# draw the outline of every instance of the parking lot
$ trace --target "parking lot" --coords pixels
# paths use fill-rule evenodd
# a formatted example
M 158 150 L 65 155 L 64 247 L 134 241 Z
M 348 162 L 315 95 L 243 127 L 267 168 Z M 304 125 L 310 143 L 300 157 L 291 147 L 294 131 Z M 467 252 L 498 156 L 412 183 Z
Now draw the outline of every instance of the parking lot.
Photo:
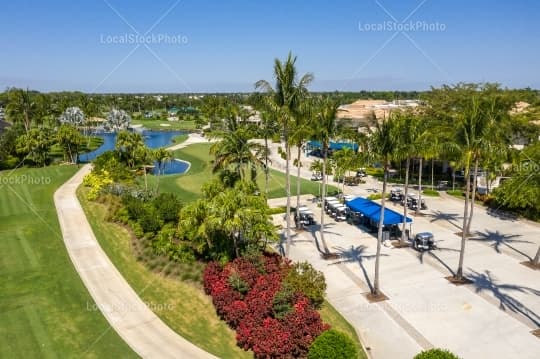
M 540 225 L 490 215 L 484 208 L 476 207 L 472 230 L 475 236 L 467 241 L 464 269 L 465 274 L 474 283 L 457 287 L 443 278 L 453 274 L 457 267 L 461 237 L 455 234 L 461 230 L 463 205 L 462 200 L 444 196 L 439 198 L 426 197 L 427 209 L 422 211 L 423 216 L 413 217 L 412 232 L 428 231 L 433 233 L 438 249 L 419 253 L 411 248 L 395 248 L 388 243 L 381 249 L 381 290 L 390 299 L 379 303 L 369 303 L 364 295 L 370 289 L 373 279 L 376 245 L 376 239 L 366 228 L 335 221 L 326 215 L 325 236 L 330 251 L 341 254 L 339 259 L 323 260 L 320 255 L 321 245 L 318 224 L 309 227 L 304 231 L 294 231 L 290 256 L 295 260 L 307 260 L 326 274 L 328 299 L 355 327 L 374 358 L 410 358 L 423 349 L 434 347 L 444 347 L 466 358 L 538 358 L 540 351 L 540 339 L 530 332 L 540 327 L 540 273 L 520 264 L 534 256 L 540 243 Z M 357 187 L 349 188 L 347 192 L 365 196 L 377 185 L 376 181 Z M 304 196 L 301 203 L 314 211 L 317 223 L 320 223 L 320 209 L 312 198 Z M 400 212 L 403 206 L 388 202 L 388 207 Z M 275 221 L 283 223 L 283 216 L 277 215 Z

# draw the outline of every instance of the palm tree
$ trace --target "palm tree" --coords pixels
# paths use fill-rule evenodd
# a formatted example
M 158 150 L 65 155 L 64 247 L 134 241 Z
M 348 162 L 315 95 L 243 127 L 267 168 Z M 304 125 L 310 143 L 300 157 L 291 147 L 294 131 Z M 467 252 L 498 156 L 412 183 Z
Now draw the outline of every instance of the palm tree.
M 297 148 L 297 155 L 294 164 L 297 168 L 296 188 L 297 192 L 296 204 L 296 208 L 300 208 L 301 180 L 301 156 L 302 148 L 306 139 L 309 137 L 312 132 L 311 125 L 311 119 L 314 106 L 312 101 L 308 100 L 302 103 L 299 113 L 294 118 L 294 122 L 293 126 L 294 131 L 291 135 L 291 141 Z M 299 221 L 297 225 L 301 225 Z
M 371 150 L 374 156 L 378 157 L 382 163 L 384 172 L 380 214 L 380 218 L 378 226 L 377 245 L 374 282 L 371 294 L 376 297 L 380 295 L 379 282 L 379 274 L 380 256 L 382 237 L 383 233 L 386 192 L 388 177 L 388 171 L 391 159 L 395 156 L 396 150 L 399 148 L 397 138 L 395 122 L 394 117 L 390 117 L 384 120 L 380 123 L 377 122 L 375 130 L 371 137 Z
M 275 58 L 274 65 L 274 75 L 276 83 L 274 89 L 268 81 L 264 80 L 257 81 L 255 85 L 255 89 L 261 89 L 271 94 L 275 108 L 276 114 L 280 120 L 282 126 L 285 145 L 286 175 L 285 183 L 287 199 L 286 209 L 286 241 L 285 256 L 289 256 L 291 238 L 290 229 L 290 199 L 291 195 L 290 186 L 290 160 L 291 156 L 290 141 L 290 136 L 292 120 L 296 114 L 297 116 L 300 105 L 307 94 L 307 87 L 313 79 L 313 75 L 308 73 L 297 79 L 296 61 L 296 57 L 289 53 L 287 58 L 284 62 Z
M 165 165 L 173 159 L 172 153 L 164 148 L 162 146 L 161 148 L 155 149 L 152 154 L 152 158 L 156 161 L 158 171 L 157 172 L 157 176 L 156 193 L 160 194 L 159 193 L 159 191 L 160 177 L 163 172 Z
M 37 106 L 35 101 L 35 97 L 28 88 L 26 90 L 14 88 L 8 91 L 8 100 L 6 108 L 6 112 L 9 120 L 14 123 L 22 122 L 27 133 L 30 131 L 34 115 L 37 110 Z
M 223 132 L 221 141 L 213 143 L 210 149 L 210 153 L 214 155 L 215 159 L 213 163 L 213 172 L 225 170 L 232 166 L 241 180 L 246 180 L 249 173 L 252 181 L 256 181 L 256 170 L 257 166 L 264 166 L 264 159 L 267 155 L 267 148 L 258 143 L 250 141 L 251 137 L 251 132 L 246 128 L 241 126 L 232 132 Z
M 401 160 L 405 159 L 405 174 L 404 193 L 405 203 L 404 201 L 401 243 L 402 245 L 406 243 L 406 223 L 408 208 L 406 200 L 408 196 L 409 175 L 411 159 L 417 154 L 417 144 L 419 133 L 417 130 L 420 127 L 419 118 L 410 112 L 405 113 L 397 113 L 395 117 L 396 123 L 395 123 L 398 136 L 396 137 L 398 150 L 396 152 L 396 159 Z
M 481 102 L 482 100 L 479 95 L 473 95 L 470 100 L 458 115 L 458 119 L 456 141 L 453 145 L 458 149 L 461 154 L 464 167 L 464 172 L 466 183 L 462 236 L 458 268 L 455 275 L 456 280 L 463 280 L 463 266 L 466 240 L 469 234 L 470 225 L 474 209 L 474 200 L 480 156 L 480 152 L 486 137 L 488 126 L 488 117 L 484 110 Z M 474 162 L 474 170 L 472 190 L 472 202 L 471 199 L 471 183 L 470 168 Z
M 318 112 L 315 117 L 314 130 L 314 138 L 320 141 L 323 158 L 322 161 L 322 182 L 321 205 L 321 228 L 320 232 L 321 236 L 321 240 L 326 254 L 330 253 L 324 237 L 324 198 L 326 195 L 326 187 L 327 183 L 326 178 L 327 156 L 331 139 L 336 135 L 337 131 L 336 113 L 337 115 L 338 104 L 334 102 L 329 98 L 327 98 L 320 101 Z

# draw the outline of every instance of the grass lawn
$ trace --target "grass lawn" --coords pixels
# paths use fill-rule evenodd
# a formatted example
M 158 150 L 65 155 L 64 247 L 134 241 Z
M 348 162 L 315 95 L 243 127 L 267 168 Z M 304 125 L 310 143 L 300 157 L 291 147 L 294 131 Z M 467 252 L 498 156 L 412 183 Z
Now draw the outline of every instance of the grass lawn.
M 154 120 L 149 119 L 147 120 L 133 120 L 131 124 L 134 125 L 143 125 L 145 128 L 153 130 L 196 130 L 196 125 L 195 121 L 182 120 L 178 121 Z
M 39 169 L 23 169 L 0 172 L 0 264 L 1 277 L 0 282 L 0 358 L 94 358 L 113 357 L 124 358 L 137 357 L 109 325 L 99 311 L 94 310 L 95 305 L 71 263 L 61 236 L 52 195 L 57 188 L 77 171 L 76 166 L 54 166 Z
M 223 322 L 217 316 L 210 298 L 206 296 L 202 290 L 194 285 L 161 276 L 149 270 L 141 263 L 136 260 L 131 244 L 131 238 L 129 232 L 119 225 L 105 221 L 105 205 L 87 201 L 84 195 L 86 188 L 80 188 L 78 194 L 88 219 L 101 246 L 118 269 L 133 288 L 146 303 L 150 303 L 156 314 L 169 326 L 188 340 L 219 357 L 224 358 L 251 358 L 252 354 L 244 351 L 236 346 L 235 333 Z
M 201 185 L 207 181 L 213 176 L 211 168 L 211 163 L 212 157 L 209 153 L 210 144 L 206 143 L 199 143 L 190 145 L 174 152 L 174 157 L 187 161 L 191 163 L 190 169 L 186 174 L 161 176 L 160 181 L 160 190 L 163 192 L 172 192 L 177 194 L 186 202 L 192 201 L 200 197 L 201 193 Z M 270 170 L 269 174 L 269 198 L 274 198 L 285 197 L 285 174 L 275 170 Z M 319 191 L 319 183 L 303 179 L 301 181 L 302 194 L 309 194 L 318 195 Z M 265 177 L 263 172 L 259 171 L 257 182 L 262 191 L 265 187 Z M 296 194 L 296 177 L 291 176 L 291 193 Z M 152 175 L 149 179 L 149 185 L 155 185 L 156 178 Z M 328 191 L 331 192 L 338 189 L 332 186 L 328 186 Z
M 187 134 L 182 134 L 173 138 L 172 140 L 174 144 L 179 144 L 185 142 L 189 137 L 189 135 Z

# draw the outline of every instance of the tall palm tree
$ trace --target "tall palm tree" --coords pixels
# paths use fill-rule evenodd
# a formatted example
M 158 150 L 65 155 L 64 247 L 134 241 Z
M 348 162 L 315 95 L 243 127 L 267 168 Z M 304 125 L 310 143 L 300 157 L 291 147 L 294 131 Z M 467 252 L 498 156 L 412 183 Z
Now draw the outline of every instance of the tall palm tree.
M 301 104 L 299 113 L 294 117 L 293 132 L 291 135 L 291 142 L 296 146 L 297 150 L 296 159 L 294 160 L 294 164 L 297 168 L 296 185 L 296 208 L 300 208 L 301 180 L 301 169 L 302 165 L 301 160 L 301 156 L 302 148 L 305 142 L 309 137 L 312 134 L 311 121 L 313 115 L 314 105 L 313 101 L 307 100 Z M 297 225 L 300 225 L 299 220 Z
M 275 107 L 276 114 L 280 120 L 282 126 L 285 145 L 286 175 L 286 193 L 287 197 L 286 212 L 286 239 L 285 256 L 289 256 L 291 238 L 290 229 L 290 199 L 291 195 L 290 186 L 290 160 L 291 156 L 290 139 L 292 120 L 298 113 L 300 105 L 307 94 L 307 86 L 313 81 L 313 74 L 304 74 L 299 80 L 296 68 L 296 57 L 289 53 L 285 62 L 275 58 L 274 65 L 275 88 L 267 80 L 260 80 L 256 82 L 255 88 L 263 90 L 271 94 Z
M 27 88 L 26 90 L 13 88 L 8 91 L 6 111 L 9 120 L 14 123 L 23 123 L 25 129 L 27 133 L 30 131 L 34 115 L 37 111 L 37 107 L 34 94 Z
M 401 244 L 406 244 L 406 223 L 408 208 L 406 200 L 408 196 L 409 176 L 411 160 L 413 159 L 418 151 L 417 148 L 417 144 L 419 133 L 418 129 L 420 124 L 419 122 L 419 118 L 411 112 L 407 112 L 405 113 L 396 113 L 395 118 L 396 131 L 398 135 L 396 136 L 397 144 L 396 159 L 401 160 L 405 159 L 405 172 L 404 195 L 405 200 L 403 208 L 403 216 L 402 229 Z
M 386 194 L 386 190 L 388 179 L 388 171 L 390 164 L 390 162 L 395 155 L 397 149 L 399 148 L 397 138 L 396 127 L 394 118 L 391 116 L 387 119 L 383 119 L 381 123 L 377 122 L 375 130 L 371 137 L 371 150 L 374 156 L 378 158 L 382 162 L 384 174 L 379 224 L 378 225 L 377 246 L 375 266 L 375 272 L 374 283 L 372 289 L 372 296 L 380 296 L 379 273 L 381 245 L 384 223 L 384 215 Z
M 258 143 L 250 141 L 251 137 L 251 133 L 247 128 L 240 126 L 235 131 L 229 132 L 223 132 L 220 141 L 214 143 L 210 148 L 210 153 L 214 155 L 215 159 L 213 163 L 213 171 L 218 171 L 225 170 L 232 166 L 236 174 L 243 180 L 247 180 L 250 174 L 252 182 L 256 180 L 256 170 L 257 166 L 263 166 L 267 150 L 265 147 Z
M 320 141 L 323 158 L 322 161 L 322 182 L 321 205 L 321 225 L 320 230 L 321 240 L 326 254 L 328 254 L 329 250 L 324 237 L 324 220 L 325 216 L 324 209 L 324 198 L 326 195 L 326 187 L 327 185 L 326 176 L 328 152 L 331 139 L 337 135 L 337 126 L 336 117 L 339 104 L 333 101 L 329 98 L 324 98 L 319 104 L 319 108 L 315 118 L 313 137 Z
M 456 280 L 463 280 L 463 265 L 466 240 L 469 234 L 474 212 L 474 205 L 479 164 L 484 152 L 488 146 L 498 145 L 505 146 L 501 130 L 513 103 L 510 99 L 501 96 L 498 86 L 486 84 L 464 101 L 457 116 L 457 131 L 454 144 L 461 154 L 460 162 L 463 162 L 466 182 L 464 214 L 462 236 L 458 268 L 455 276 Z M 470 166 L 474 166 L 472 186 L 471 185 Z M 459 88 L 453 92 L 460 92 Z
M 162 147 L 153 150 L 152 157 L 155 162 L 156 160 L 157 168 L 157 176 L 156 193 L 160 194 L 159 193 L 160 177 L 163 173 L 165 165 L 173 159 L 172 153 L 164 148 Z

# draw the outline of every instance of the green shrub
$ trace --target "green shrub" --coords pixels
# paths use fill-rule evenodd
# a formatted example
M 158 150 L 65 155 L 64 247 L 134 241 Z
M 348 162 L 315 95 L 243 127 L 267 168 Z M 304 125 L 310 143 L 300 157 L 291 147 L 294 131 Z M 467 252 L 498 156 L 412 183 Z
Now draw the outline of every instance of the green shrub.
M 239 274 L 238 273 L 234 273 L 229 276 L 228 281 L 232 288 L 240 293 L 244 295 L 248 292 L 249 288 L 248 284 L 243 280 L 241 279 Z
M 291 287 L 287 285 L 283 285 L 280 291 L 275 294 L 273 299 L 272 306 L 273 313 L 275 318 L 280 319 L 284 317 L 290 312 L 292 311 L 293 307 L 292 303 L 293 303 L 295 291 Z
M 435 190 L 429 189 L 424 189 L 422 192 L 424 195 L 434 197 L 439 197 L 439 192 Z
M 294 264 L 290 271 L 284 280 L 284 284 L 294 290 L 303 293 L 310 301 L 315 308 L 319 309 L 324 301 L 324 296 L 326 288 L 325 278 L 322 272 L 318 271 L 308 262 L 300 262 Z
M 155 207 L 160 218 L 165 222 L 177 222 L 179 217 L 179 213 L 182 206 L 181 202 L 175 194 L 171 193 L 163 193 L 158 196 L 152 201 L 153 206 Z
M 425 351 L 423 351 L 415 356 L 414 359 L 459 359 L 459 357 L 447 350 L 443 349 L 439 349 L 435 348 L 436 349 L 432 349 Z
M 138 219 L 138 222 L 145 233 L 157 233 L 162 227 L 163 223 L 159 217 L 156 209 L 148 204 L 143 206 L 144 209 L 141 215 Z
M 271 215 L 285 213 L 286 211 L 286 207 L 284 206 L 278 206 L 280 207 L 275 207 L 271 208 L 268 210 L 268 214 Z
M 447 193 L 448 194 L 452 196 L 457 197 L 464 198 L 465 196 L 465 192 L 463 190 L 459 189 L 460 190 L 448 190 Z
M 356 359 L 358 356 L 358 352 L 352 339 L 345 334 L 335 330 L 331 329 L 324 332 L 319 336 L 315 340 L 310 346 L 308 354 L 308 359 Z
M 94 170 L 85 176 L 83 180 L 83 185 L 90 188 L 87 197 L 90 201 L 96 200 L 101 193 L 104 188 L 109 185 L 113 183 L 113 180 L 108 171 L 104 170 L 98 171 Z
M 367 199 L 372 200 L 372 201 L 382 199 L 382 193 L 375 193 L 368 196 Z M 388 199 L 390 198 L 390 194 L 387 193 L 385 197 Z

